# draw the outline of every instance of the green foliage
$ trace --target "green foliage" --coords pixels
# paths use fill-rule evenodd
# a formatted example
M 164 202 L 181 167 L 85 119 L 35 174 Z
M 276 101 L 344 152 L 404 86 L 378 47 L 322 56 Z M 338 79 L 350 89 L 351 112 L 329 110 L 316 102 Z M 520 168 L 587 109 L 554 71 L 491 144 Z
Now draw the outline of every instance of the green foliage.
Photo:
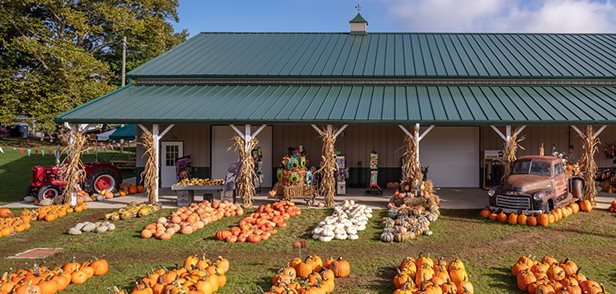
M 122 39 L 127 36 L 127 71 L 158 55 L 183 41 L 186 37 L 186 32 L 175 33 L 170 23 L 179 21 L 176 10 L 178 4 L 177 0 L 74 0 L 70 1 L 52 0 L 0 0 L 0 123 L 11 123 L 18 113 L 36 117 L 37 123 L 47 132 L 55 131 L 54 116 L 112 90 L 120 84 Z

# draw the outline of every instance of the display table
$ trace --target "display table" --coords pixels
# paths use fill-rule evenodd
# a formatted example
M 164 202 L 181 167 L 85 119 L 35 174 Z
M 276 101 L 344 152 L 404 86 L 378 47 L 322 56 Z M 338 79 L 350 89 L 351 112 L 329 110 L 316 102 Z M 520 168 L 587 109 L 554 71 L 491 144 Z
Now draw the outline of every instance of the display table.
M 195 191 L 201 191 L 203 194 L 203 200 L 207 200 L 214 201 L 214 192 L 218 192 L 220 195 L 220 201 L 224 200 L 224 195 L 222 192 L 224 188 L 224 185 L 208 186 L 204 186 L 190 185 L 186 186 L 178 185 L 172 185 L 171 188 L 172 191 L 176 191 L 178 197 L 177 202 L 177 206 L 188 206 L 194 201 Z M 212 195 L 209 200 L 205 195 Z

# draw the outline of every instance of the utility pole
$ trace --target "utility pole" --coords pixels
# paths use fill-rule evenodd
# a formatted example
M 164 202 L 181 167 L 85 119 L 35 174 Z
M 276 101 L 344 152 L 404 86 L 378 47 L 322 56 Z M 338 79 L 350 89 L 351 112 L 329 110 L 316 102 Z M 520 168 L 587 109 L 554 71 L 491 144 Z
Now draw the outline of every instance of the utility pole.
M 121 86 L 124 87 L 125 85 L 125 81 L 126 63 L 126 56 L 127 40 L 126 35 L 124 38 L 123 36 L 122 47 L 122 81 Z

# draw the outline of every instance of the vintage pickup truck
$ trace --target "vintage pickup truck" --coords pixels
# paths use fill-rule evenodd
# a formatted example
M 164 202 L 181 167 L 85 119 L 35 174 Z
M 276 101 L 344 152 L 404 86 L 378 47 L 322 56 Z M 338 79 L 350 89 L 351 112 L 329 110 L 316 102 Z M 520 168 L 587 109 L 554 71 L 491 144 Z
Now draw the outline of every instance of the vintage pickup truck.
M 568 178 L 565 169 L 565 165 L 560 158 L 552 156 L 526 156 L 520 158 L 514 162 L 511 174 L 502 185 L 493 188 L 488 191 L 489 201 L 489 205 L 491 209 L 500 209 L 506 212 L 516 212 L 520 211 L 535 214 L 545 212 L 550 212 L 552 209 L 565 206 L 581 197 L 583 190 L 583 180 L 578 177 Z

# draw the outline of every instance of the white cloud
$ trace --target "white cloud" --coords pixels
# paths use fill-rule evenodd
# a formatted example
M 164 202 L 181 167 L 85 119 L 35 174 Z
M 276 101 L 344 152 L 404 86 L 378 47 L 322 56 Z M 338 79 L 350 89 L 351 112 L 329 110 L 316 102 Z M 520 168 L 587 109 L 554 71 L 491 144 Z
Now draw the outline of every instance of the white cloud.
M 568 32 L 572 33 L 605 32 L 616 32 L 616 0 L 595 1 L 590 0 L 449 0 L 395 0 L 390 2 L 390 13 L 402 29 L 410 31 L 450 31 L 524 32 Z

